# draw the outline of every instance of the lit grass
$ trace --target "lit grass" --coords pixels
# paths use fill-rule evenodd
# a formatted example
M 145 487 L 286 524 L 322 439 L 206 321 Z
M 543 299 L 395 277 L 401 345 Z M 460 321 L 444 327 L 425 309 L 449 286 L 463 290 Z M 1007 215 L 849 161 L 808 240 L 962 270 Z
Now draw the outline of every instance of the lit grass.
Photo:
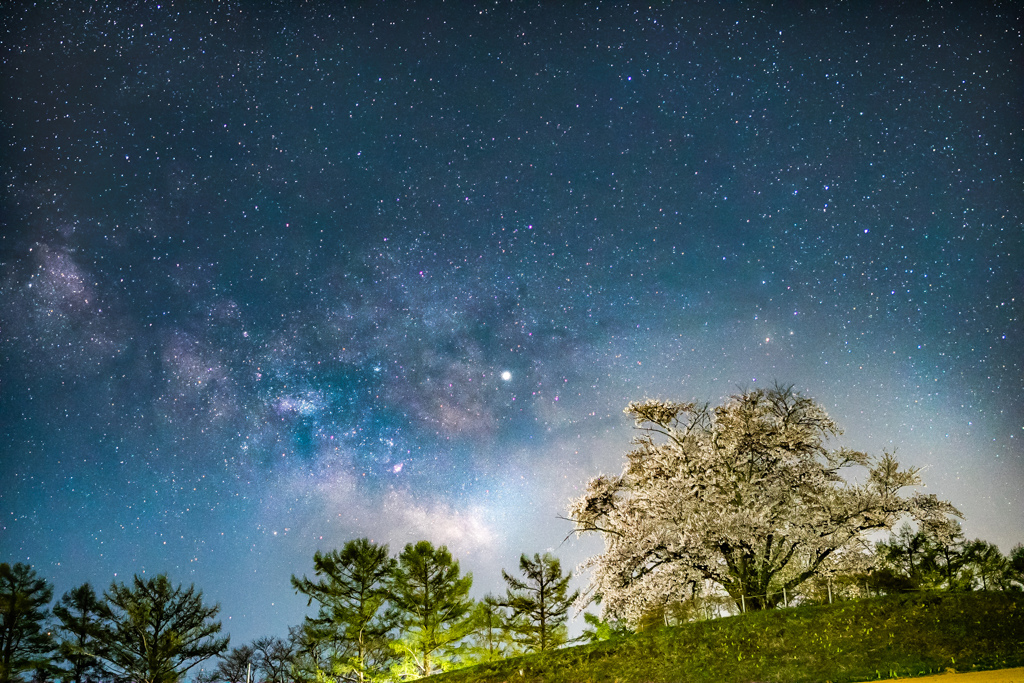
M 959 671 L 986 670 L 1024 665 L 1024 593 L 929 593 L 755 613 L 662 629 L 625 638 L 476 666 L 429 678 L 432 683 L 599 683 L 650 683 L 849 682 L 924 675 L 952 669 Z

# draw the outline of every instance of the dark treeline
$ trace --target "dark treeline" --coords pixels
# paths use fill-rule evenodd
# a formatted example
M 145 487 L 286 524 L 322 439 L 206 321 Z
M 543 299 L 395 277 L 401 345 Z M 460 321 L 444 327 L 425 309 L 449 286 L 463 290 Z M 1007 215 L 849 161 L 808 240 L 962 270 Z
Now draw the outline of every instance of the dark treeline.
M 579 594 L 568 590 L 571 573 L 563 573 L 559 560 L 549 554 L 520 557 L 520 577 L 504 571 L 506 594 L 471 600 L 472 574 L 464 573 L 447 548 L 424 541 L 408 545 L 394 558 L 387 547 L 364 538 L 349 541 L 340 549 L 314 554 L 314 576 L 291 577 L 293 587 L 317 612 L 289 630 L 287 637 L 269 636 L 232 648 L 216 618 L 220 606 L 208 604 L 196 587 L 174 586 L 166 575 L 113 584 L 100 595 L 88 582 L 64 594 L 51 608 L 53 590 L 28 564 L 0 564 L 0 682 L 47 683 L 176 683 L 188 676 L 200 683 L 326 683 L 411 680 L 442 671 L 520 654 L 556 648 L 568 643 L 567 623 L 570 607 Z
M 231 648 L 216 618 L 220 606 L 207 604 L 196 587 L 174 586 L 165 575 L 113 584 L 100 595 L 87 583 L 67 592 L 51 606 L 54 591 L 28 564 L 0 564 L 0 682 L 49 683 L 177 683 L 188 676 L 200 683 L 329 683 L 409 680 L 464 666 L 560 647 L 570 643 L 566 625 L 571 606 L 580 595 L 567 589 L 572 573 L 563 573 L 559 560 L 549 554 L 520 557 L 519 573 L 501 572 L 508 588 L 503 596 L 488 595 L 476 602 L 469 597 L 473 575 L 463 572 L 447 548 L 421 540 L 392 557 L 387 547 L 364 538 L 349 541 L 340 549 L 313 555 L 314 576 L 291 577 L 293 588 L 317 611 L 282 637 L 268 636 Z M 914 591 L 1024 591 L 1024 546 L 1016 545 L 1007 557 L 995 545 L 981 540 L 967 541 L 958 526 L 924 529 L 904 525 L 886 540 L 851 556 L 859 559 L 815 577 L 787 599 L 787 604 L 808 604 Z M 634 624 L 585 614 L 587 626 L 579 640 L 594 641 L 731 613 L 728 596 L 690 591 L 686 600 L 669 600 L 648 610 Z
M 317 611 L 283 637 L 269 636 L 230 648 L 216 617 L 220 607 L 207 604 L 196 587 L 174 586 L 165 575 L 113 584 L 100 595 L 87 583 L 67 592 L 51 606 L 53 590 L 28 564 L 0 564 L 0 683 L 63 681 L 69 683 L 176 683 L 188 675 L 200 683 L 327 683 L 410 680 L 443 671 L 570 644 L 566 624 L 570 607 L 580 594 L 567 590 L 571 574 L 564 574 L 558 559 L 548 554 L 521 557 L 518 575 L 503 571 L 507 593 L 474 601 L 469 596 L 473 575 L 464 573 L 447 548 L 424 541 L 408 545 L 394 558 L 386 546 L 358 538 L 333 551 L 315 553 L 313 578 L 292 576 L 292 587 Z M 958 527 L 924 530 L 905 525 L 850 565 L 816 577 L 788 599 L 789 604 L 805 604 L 913 591 L 1024 591 L 1024 546 L 1016 545 L 1007 557 L 986 540 L 967 541 Z M 587 626 L 580 640 L 593 641 L 730 613 L 722 596 L 694 594 L 690 599 L 664 602 L 632 624 L 585 615 Z
M 892 452 L 875 456 L 825 443 L 841 431 L 820 404 L 783 385 L 736 394 L 721 406 L 650 399 L 626 406 L 638 431 L 620 477 L 597 476 L 568 508 L 577 533 L 601 533 L 606 550 L 583 565 L 592 569 L 587 593 L 569 592 L 570 577 L 551 554 L 521 555 L 518 572 L 502 571 L 506 594 L 470 599 L 472 580 L 446 547 L 419 540 L 393 556 L 388 547 L 364 538 L 348 541 L 342 548 L 313 554 L 313 576 L 291 576 L 292 588 L 316 611 L 284 636 L 265 637 L 231 648 L 216 618 L 220 606 L 206 604 L 196 587 L 174 586 L 165 575 L 114 584 L 100 595 L 87 583 L 68 592 L 50 608 L 54 590 L 26 564 L 0 564 L 0 683 L 178 683 L 187 675 L 198 683 L 330 683 L 410 680 L 459 667 L 557 648 L 569 643 L 567 621 L 571 605 L 600 605 L 602 616 L 587 614 L 582 640 L 602 640 L 644 630 L 746 612 L 918 591 L 1024 591 L 1024 546 L 1017 544 L 1007 557 L 991 542 L 965 539 L 953 504 L 912 490 L 922 484 L 918 468 L 902 468 Z M 862 469 L 861 478 L 844 476 L 849 469 Z

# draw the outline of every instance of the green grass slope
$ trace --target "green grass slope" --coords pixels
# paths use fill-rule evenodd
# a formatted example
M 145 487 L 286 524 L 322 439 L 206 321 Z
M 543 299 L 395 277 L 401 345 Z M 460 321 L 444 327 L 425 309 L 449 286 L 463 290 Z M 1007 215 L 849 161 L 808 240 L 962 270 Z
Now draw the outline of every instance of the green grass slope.
M 952 669 L 963 671 L 1024 666 L 1024 595 L 1017 593 L 928 593 L 747 614 L 729 618 L 693 623 L 609 641 L 480 665 L 429 678 L 430 683 L 582 683 L 587 682 L 646 683 L 853 682 L 922 675 Z

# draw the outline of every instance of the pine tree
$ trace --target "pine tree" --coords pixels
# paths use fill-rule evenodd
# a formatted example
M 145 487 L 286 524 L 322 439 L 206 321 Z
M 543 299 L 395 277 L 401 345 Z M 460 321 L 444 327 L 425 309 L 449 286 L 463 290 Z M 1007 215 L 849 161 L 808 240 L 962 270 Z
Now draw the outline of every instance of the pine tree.
M 104 596 L 110 610 L 102 635 L 102 656 L 115 676 L 141 683 L 177 683 L 187 671 L 204 660 L 219 654 L 227 648 L 228 637 L 218 638 L 222 623 L 213 621 L 220 607 L 204 605 L 201 592 L 193 586 L 173 588 L 166 575 L 159 575 L 151 579 L 144 579 L 136 575 L 131 586 L 114 582 Z
M 473 615 L 474 627 L 469 639 L 468 659 L 476 663 L 490 662 L 522 654 L 522 650 L 514 639 L 515 622 L 503 602 L 493 595 L 489 594 L 475 604 Z
M 520 559 L 520 569 L 526 580 L 520 580 L 503 570 L 502 575 L 508 586 L 506 604 L 512 609 L 514 617 L 522 620 L 517 630 L 518 642 L 531 651 L 542 651 L 556 648 L 568 641 L 566 624 L 570 607 L 579 596 L 579 590 L 567 595 L 568 585 L 572 577 L 571 572 L 563 576 L 560 561 L 549 553 L 543 555 L 535 554 L 532 560 L 524 553 Z
M 971 590 L 974 577 L 968 566 L 969 558 L 966 540 L 959 525 L 947 520 L 941 520 L 924 526 L 930 541 L 930 550 L 929 563 L 938 577 L 937 586 L 952 591 Z
M 419 676 L 428 676 L 439 668 L 444 669 L 458 652 L 460 643 L 472 630 L 472 602 L 469 597 L 472 580 L 472 574 L 461 575 L 459 566 L 445 546 L 435 548 L 429 541 L 421 541 L 415 544 L 407 544 L 399 556 L 392 583 L 393 599 L 400 610 L 404 637 L 394 645 L 404 658 L 404 669 Z
M 908 524 L 902 525 L 889 539 L 876 544 L 876 550 L 881 561 L 904 578 L 912 589 L 969 590 L 973 587 L 975 576 L 971 565 L 972 557 L 970 549 L 958 525 L 947 520 L 938 520 L 922 525 L 916 531 Z
M 996 545 L 980 539 L 975 539 L 966 546 L 967 565 L 982 590 L 1004 590 L 1009 586 L 1006 577 L 1006 572 L 1009 565 L 1008 559 L 1004 557 Z
M 7 683 L 18 679 L 23 672 L 47 666 L 48 655 L 53 649 L 52 639 L 44 627 L 48 614 L 46 607 L 53 595 L 52 587 L 28 565 L 21 563 L 11 565 L 3 562 L 0 566 L 0 683 Z
M 360 681 L 375 680 L 386 672 L 394 656 L 389 644 L 389 636 L 397 624 L 397 612 L 389 603 L 390 592 L 388 585 L 396 561 L 388 555 L 388 545 L 377 545 L 365 538 L 348 541 L 341 551 L 314 554 L 314 567 L 318 581 L 292 576 L 292 584 L 296 591 L 307 596 L 309 603 L 317 602 L 319 606 L 317 617 L 306 619 L 304 636 L 307 651 L 315 640 L 322 645 L 319 651 L 328 650 L 329 667 L 333 675 L 345 680 Z
M 907 588 L 919 588 L 924 584 L 929 566 L 930 543 L 926 533 L 912 528 L 909 524 L 904 523 L 886 540 L 879 541 L 876 545 L 876 552 L 880 560 L 899 576 L 908 581 Z
M 1007 565 L 1004 571 L 1005 580 L 1010 589 L 1015 590 L 1024 590 L 1024 545 L 1018 544 L 1012 548 L 1007 560 Z
M 79 683 L 99 681 L 105 677 L 106 671 L 99 654 L 102 644 L 101 639 L 103 630 L 102 621 L 110 613 L 104 602 L 98 597 L 90 584 L 86 583 L 63 595 L 53 609 L 53 615 L 57 618 L 60 635 L 58 642 L 58 650 L 60 657 L 71 667 L 64 670 L 64 679 L 74 683 Z

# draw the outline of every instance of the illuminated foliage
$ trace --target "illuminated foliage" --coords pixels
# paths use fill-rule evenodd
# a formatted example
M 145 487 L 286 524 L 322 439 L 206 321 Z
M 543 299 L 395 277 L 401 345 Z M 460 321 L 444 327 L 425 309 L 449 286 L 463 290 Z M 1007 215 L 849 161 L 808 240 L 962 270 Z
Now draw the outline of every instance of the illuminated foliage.
M 888 529 L 905 516 L 933 525 L 958 512 L 948 503 L 916 492 L 904 497 L 902 490 L 921 484 L 917 469 L 902 470 L 891 452 L 876 458 L 850 449 L 825 447 L 827 440 L 841 432 L 819 404 L 785 387 L 772 389 L 747 391 L 711 411 L 706 405 L 650 400 L 631 404 L 625 409 L 641 432 L 620 476 L 592 478 L 586 494 L 572 502 L 568 511 L 578 533 L 597 532 L 605 538 L 605 551 L 588 562 L 593 569 L 590 592 L 602 598 L 606 612 L 635 622 L 653 607 L 689 597 L 695 587 L 708 582 L 726 591 L 737 605 L 749 610 L 775 607 L 792 590 L 824 569 L 835 556 L 860 545 L 865 532 Z M 847 478 L 860 469 L 861 484 Z
M 105 595 L 110 612 L 102 637 L 103 641 L 102 655 L 111 671 L 119 677 L 141 683 L 177 683 L 188 670 L 203 661 L 219 654 L 227 648 L 228 637 L 217 637 L 222 623 L 213 620 L 220 608 L 216 605 L 211 606 L 203 604 L 201 591 L 197 591 L 194 586 L 174 588 L 165 574 L 147 580 L 136 575 L 131 586 L 114 582 Z

